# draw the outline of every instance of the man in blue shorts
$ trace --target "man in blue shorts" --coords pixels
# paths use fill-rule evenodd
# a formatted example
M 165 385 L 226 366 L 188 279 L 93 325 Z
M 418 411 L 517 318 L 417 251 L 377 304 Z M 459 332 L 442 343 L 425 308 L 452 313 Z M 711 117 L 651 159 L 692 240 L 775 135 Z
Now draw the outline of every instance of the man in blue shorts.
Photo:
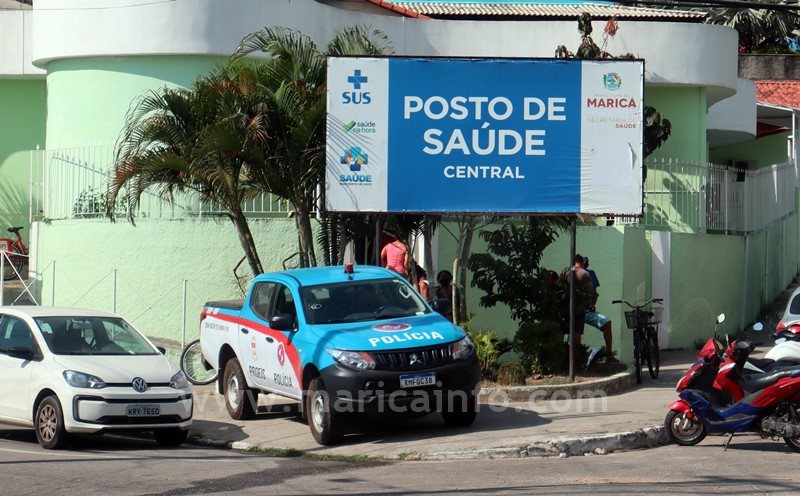
M 611 362 L 616 363 L 620 361 L 614 357 L 612 349 L 612 324 L 610 319 L 603 314 L 596 311 L 596 298 L 591 305 L 587 306 L 585 314 L 585 323 L 596 328 L 602 332 L 606 347 L 606 362 Z M 600 284 L 594 270 L 589 269 L 589 257 L 583 256 L 583 267 L 590 275 L 595 290 Z

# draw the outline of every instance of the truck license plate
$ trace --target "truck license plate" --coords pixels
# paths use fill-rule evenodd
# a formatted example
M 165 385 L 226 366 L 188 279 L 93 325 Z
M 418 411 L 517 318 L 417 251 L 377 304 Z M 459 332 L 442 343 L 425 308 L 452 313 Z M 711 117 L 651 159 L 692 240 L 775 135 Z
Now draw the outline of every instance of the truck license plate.
M 129 405 L 127 408 L 127 417 L 154 417 L 160 415 L 160 406 L 152 404 L 139 404 L 137 405 Z
M 400 384 L 401 388 L 410 388 L 424 386 L 435 385 L 436 382 L 435 373 L 428 373 L 409 375 L 400 375 Z

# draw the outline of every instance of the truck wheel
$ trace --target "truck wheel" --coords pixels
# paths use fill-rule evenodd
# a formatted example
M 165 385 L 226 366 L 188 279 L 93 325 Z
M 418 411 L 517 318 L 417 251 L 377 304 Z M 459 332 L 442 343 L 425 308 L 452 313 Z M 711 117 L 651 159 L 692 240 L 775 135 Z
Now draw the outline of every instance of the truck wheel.
M 227 362 L 224 373 L 223 382 L 223 393 L 225 400 L 226 408 L 231 418 L 239 420 L 245 420 L 253 418 L 257 407 L 258 393 L 248 387 L 243 371 L 237 359 L 233 358 Z
M 448 403 L 445 408 L 441 413 L 444 421 L 448 426 L 455 427 L 467 427 L 473 424 L 477 414 L 477 400 L 476 395 L 467 393 L 466 398 L 460 394 L 456 394 L 452 396 L 452 404 Z
M 332 404 L 328 393 L 325 388 L 322 378 L 318 377 L 311 381 L 309 385 L 307 394 L 305 395 L 306 401 L 305 407 L 309 426 L 314 439 L 321 445 L 329 445 L 334 444 L 341 440 L 343 436 L 343 421 L 342 414 L 335 411 Z

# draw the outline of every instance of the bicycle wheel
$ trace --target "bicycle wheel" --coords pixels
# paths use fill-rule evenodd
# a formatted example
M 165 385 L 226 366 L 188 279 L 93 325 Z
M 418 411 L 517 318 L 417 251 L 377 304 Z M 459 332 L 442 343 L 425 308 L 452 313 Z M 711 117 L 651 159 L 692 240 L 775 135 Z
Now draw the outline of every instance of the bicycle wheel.
M 210 367 L 203 357 L 199 338 L 195 339 L 186 345 L 181 355 L 180 364 L 181 369 L 192 384 L 197 385 L 205 385 L 209 384 L 217 379 L 217 371 Z
M 20 274 L 27 259 L 23 256 L 15 256 L 15 254 L 24 255 L 26 254 L 17 246 L 13 246 L 13 253 L 8 253 L 6 258 L 5 256 L 3 262 L 4 266 L 3 277 L 5 281 L 16 279 L 18 273 Z
M 634 362 L 636 379 L 638 384 L 642 384 L 642 377 L 643 355 L 641 339 L 640 335 L 641 331 L 639 329 L 635 329 L 633 334 L 634 350 Z
M 657 332 L 653 326 L 647 326 L 646 334 L 648 369 L 651 376 L 654 379 L 658 377 L 660 370 L 660 355 Z

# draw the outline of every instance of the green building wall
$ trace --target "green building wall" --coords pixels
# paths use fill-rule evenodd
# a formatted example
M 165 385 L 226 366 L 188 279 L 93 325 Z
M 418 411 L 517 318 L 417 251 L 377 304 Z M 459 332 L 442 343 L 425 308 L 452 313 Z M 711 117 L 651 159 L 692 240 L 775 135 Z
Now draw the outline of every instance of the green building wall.
M 29 152 L 38 146 L 45 148 L 46 93 L 44 79 L 16 79 L 14 80 L 0 80 L 0 237 L 6 236 L 5 228 L 9 226 L 28 226 L 30 198 L 30 178 L 31 156 Z M 22 232 L 27 243 L 28 229 Z
M 205 301 L 243 298 L 242 288 L 247 289 L 253 277 L 246 262 L 242 263 L 236 272 L 242 279 L 237 281 L 233 270 L 243 257 L 243 252 L 233 225 L 227 218 L 200 220 L 139 220 L 135 225 L 122 221 L 112 223 L 106 220 L 79 219 L 37 223 L 36 256 L 40 274 L 37 284 L 41 303 L 47 305 L 86 307 L 109 311 L 117 310 L 147 335 L 180 343 L 183 338 L 183 280 L 186 280 L 186 326 L 188 338 L 196 337 L 199 330 L 199 315 Z M 286 236 L 295 229 L 293 219 L 252 219 L 250 226 L 265 271 L 281 270 L 283 258 L 296 251 L 296 236 Z
M 49 94 L 48 103 L 47 134 L 48 145 L 51 149 L 102 143 L 115 143 L 123 126 L 125 116 L 132 103 L 148 91 L 164 87 L 189 87 L 199 76 L 208 74 L 217 64 L 225 62 L 225 57 L 193 56 L 172 56 L 166 57 L 141 57 L 68 59 L 53 61 L 48 66 L 47 85 Z

